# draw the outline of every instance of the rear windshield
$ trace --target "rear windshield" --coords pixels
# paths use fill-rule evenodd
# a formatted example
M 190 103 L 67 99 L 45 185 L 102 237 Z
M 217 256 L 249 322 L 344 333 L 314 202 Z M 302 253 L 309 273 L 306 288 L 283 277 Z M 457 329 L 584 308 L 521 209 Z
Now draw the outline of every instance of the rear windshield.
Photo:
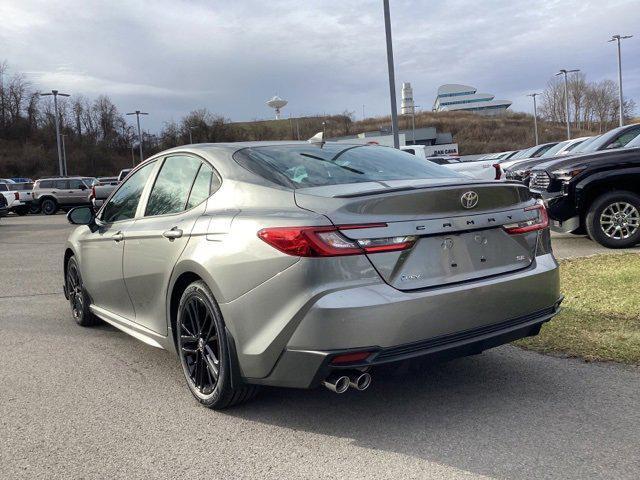
M 236 152 L 233 158 L 242 166 L 266 179 L 287 187 L 296 188 L 367 182 L 418 179 L 449 178 L 466 178 L 453 170 L 418 158 L 411 154 L 389 147 L 364 145 L 360 146 L 326 143 L 323 147 L 312 145 L 282 145 L 245 148 Z

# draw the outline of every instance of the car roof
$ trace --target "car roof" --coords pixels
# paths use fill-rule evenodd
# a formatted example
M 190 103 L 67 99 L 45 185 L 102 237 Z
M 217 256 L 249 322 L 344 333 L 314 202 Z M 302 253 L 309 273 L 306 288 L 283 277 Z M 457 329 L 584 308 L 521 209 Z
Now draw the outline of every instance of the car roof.
M 50 177 L 43 177 L 37 180 L 37 181 L 46 180 L 59 180 L 80 179 L 93 178 L 95 177 L 77 176 L 54 176 Z

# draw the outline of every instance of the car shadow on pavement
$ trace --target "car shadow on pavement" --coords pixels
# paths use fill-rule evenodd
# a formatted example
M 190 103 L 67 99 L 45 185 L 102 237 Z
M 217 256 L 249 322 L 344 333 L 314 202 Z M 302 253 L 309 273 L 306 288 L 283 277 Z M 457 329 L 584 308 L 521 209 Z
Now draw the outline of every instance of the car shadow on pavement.
M 547 357 L 508 346 L 479 355 L 434 365 L 418 361 L 399 367 L 374 370 L 372 387 L 364 392 L 350 391 L 340 396 L 321 388 L 316 390 L 266 389 L 253 402 L 228 411 L 229 415 L 282 427 L 349 439 L 361 447 L 409 455 L 478 474 L 507 479 L 534 478 L 581 478 L 604 475 L 610 478 L 622 478 L 633 473 L 632 466 L 620 458 L 633 463 L 633 447 L 638 435 L 629 432 L 620 434 L 618 426 L 619 405 L 615 405 L 616 392 L 583 371 L 590 368 L 601 369 L 579 361 Z M 612 439 L 611 429 L 618 430 L 617 438 Z M 634 415 L 631 403 L 628 414 Z

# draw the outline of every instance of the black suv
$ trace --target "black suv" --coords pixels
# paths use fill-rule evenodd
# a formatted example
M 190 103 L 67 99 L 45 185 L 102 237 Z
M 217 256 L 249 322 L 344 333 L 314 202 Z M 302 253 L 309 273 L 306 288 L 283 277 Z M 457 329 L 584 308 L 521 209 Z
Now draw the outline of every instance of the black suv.
M 609 248 L 624 248 L 640 243 L 640 147 L 634 147 L 579 155 L 550 161 L 532 168 L 529 187 L 531 191 L 542 198 L 546 204 L 551 221 L 551 228 L 557 231 L 579 233 L 585 230 L 591 239 Z

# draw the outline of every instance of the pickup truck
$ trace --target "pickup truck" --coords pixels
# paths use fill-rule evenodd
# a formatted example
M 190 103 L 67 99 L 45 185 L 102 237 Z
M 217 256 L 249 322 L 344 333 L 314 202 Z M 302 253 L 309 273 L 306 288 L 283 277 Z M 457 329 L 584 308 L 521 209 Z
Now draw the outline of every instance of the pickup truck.
M 640 124 L 632 124 L 613 129 L 597 137 L 591 137 L 585 140 L 570 151 L 566 153 L 570 155 L 589 153 L 593 153 L 599 151 L 629 147 L 638 145 L 637 141 L 640 136 Z M 505 175 L 507 179 L 521 181 L 527 184 L 531 170 L 534 166 L 545 161 L 542 156 L 538 159 L 532 159 L 515 164 L 505 169 Z
M 0 185 L 0 193 L 4 197 L 7 209 L 19 215 L 26 215 L 29 211 L 31 201 L 28 197 L 23 189 L 24 184 L 20 184 L 12 182 L 3 181 Z M 31 187 L 28 190 L 30 195 Z
M 111 181 L 103 182 L 99 182 L 93 186 L 90 198 L 91 202 L 96 210 L 101 207 L 104 202 L 116 188 L 124 179 L 132 169 L 122 169 L 119 174 L 116 182 Z
M 640 146 L 628 148 L 607 150 L 567 157 L 550 161 L 536 166 L 531 170 L 529 187 L 531 192 L 542 199 L 547 207 L 551 228 L 556 231 L 578 233 L 585 231 L 591 239 L 608 248 L 624 248 L 640 243 Z

